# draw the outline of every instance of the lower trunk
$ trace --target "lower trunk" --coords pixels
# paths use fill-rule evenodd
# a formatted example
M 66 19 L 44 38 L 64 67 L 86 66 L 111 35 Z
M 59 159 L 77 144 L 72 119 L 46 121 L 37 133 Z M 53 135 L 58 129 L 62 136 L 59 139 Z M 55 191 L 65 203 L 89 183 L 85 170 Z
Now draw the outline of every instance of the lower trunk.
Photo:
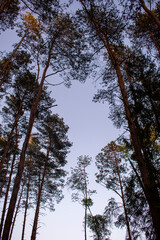
M 21 240 L 25 239 L 24 238 L 25 229 L 26 221 L 28 206 L 29 195 L 30 181 L 30 170 L 29 168 L 28 179 L 27 190 L 26 201 L 25 208 L 24 219 L 23 224 L 22 235 Z
M 35 240 L 36 238 L 37 229 L 38 223 L 39 214 L 40 206 L 42 191 L 43 186 L 46 173 L 46 168 L 48 163 L 49 155 L 50 142 L 49 142 L 47 150 L 47 154 L 45 164 L 44 166 L 42 178 L 39 188 L 37 203 L 35 214 L 33 227 L 32 229 L 31 240 Z
M 25 183 L 24 185 L 23 183 L 22 187 L 18 202 L 16 209 L 16 210 L 12 224 L 11 229 L 9 236 L 9 238 L 6 238 L 10 240 L 11 240 L 12 236 L 15 223 L 16 219 L 19 209 L 22 196 Z
M 127 229 L 128 234 L 129 238 L 129 240 L 132 240 L 131 234 L 129 221 L 127 212 L 126 207 L 124 196 L 122 183 L 119 170 L 118 165 L 118 160 L 115 155 L 116 165 L 116 166 L 118 177 L 119 180 L 121 193 L 123 206 L 124 210 L 125 218 Z
M 5 216 L 7 203 L 8 197 L 10 186 L 12 175 L 15 161 L 16 157 L 16 153 L 14 153 L 12 164 L 10 174 L 8 183 L 6 192 L 5 197 L 4 203 L 3 207 L 1 220 L 0 227 L 0 240 L 1 238 L 1 237 L 3 226 Z
M 84 224 L 85 234 L 85 240 L 87 240 L 87 206 L 85 206 L 85 220 Z

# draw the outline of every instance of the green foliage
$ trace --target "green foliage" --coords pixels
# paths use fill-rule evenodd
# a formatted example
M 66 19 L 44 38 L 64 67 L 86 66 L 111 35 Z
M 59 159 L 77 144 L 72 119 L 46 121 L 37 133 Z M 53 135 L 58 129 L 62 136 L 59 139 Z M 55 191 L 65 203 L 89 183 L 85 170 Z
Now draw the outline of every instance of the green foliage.
M 89 227 L 93 234 L 93 236 L 92 236 L 94 240 L 108 240 L 110 239 L 109 236 L 111 233 L 108 229 L 108 227 L 109 223 L 107 218 L 103 215 L 100 215 L 98 214 L 94 216 L 90 215 L 88 215 L 87 220 L 88 227 Z

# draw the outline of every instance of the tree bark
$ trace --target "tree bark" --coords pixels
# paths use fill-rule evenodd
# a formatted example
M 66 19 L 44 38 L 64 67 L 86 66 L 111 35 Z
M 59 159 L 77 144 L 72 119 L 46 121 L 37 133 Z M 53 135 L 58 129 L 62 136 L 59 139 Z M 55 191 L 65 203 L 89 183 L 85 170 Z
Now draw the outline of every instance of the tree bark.
M 115 67 L 117 73 L 119 86 L 121 91 L 122 96 L 125 109 L 126 115 L 128 121 L 128 125 L 130 132 L 133 146 L 137 157 L 137 161 L 141 175 L 144 186 L 145 191 L 145 195 L 149 205 L 152 218 L 156 234 L 158 240 L 160 239 L 160 210 L 159 205 L 160 207 L 160 202 L 159 195 L 153 174 L 149 168 L 147 166 L 148 159 L 145 160 L 145 159 L 142 154 L 143 148 L 142 150 L 141 145 L 139 139 L 132 116 L 130 110 L 127 95 L 125 88 L 124 83 L 120 69 L 120 68 L 117 63 Z
M 87 240 L 87 201 L 88 197 L 87 186 L 86 176 L 85 165 L 84 167 L 84 175 L 85 189 L 85 198 L 86 202 L 85 207 L 85 220 L 84 224 L 85 236 L 85 240 Z
M 24 217 L 23 224 L 22 233 L 21 240 L 25 239 L 24 238 L 25 229 L 26 221 L 28 206 L 29 197 L 30 183 L 30 167 L 29 165 L 28 176 L 27 190 L 26 201 L 25 208 Z
M 16 150 L 13 157 L 13 159 L 11 169 L 8 183 L 6 192 L 4 201 L 2 213 L 0 227 L 0 240 L 1 238 L 1 237 L 3 226 L 5 216 L 7 203 L 9 191 L 12 177 L 14 165 L 16 157 Z
M 49 155 L 50 141 L 47 149 L 47 154 L 45 163 L 43 171 L 42 179 L 40 184 L 39 189 L 37 201 L 37 204 L 35 214 L 33 227 L 32 229 L 31 240 L 35 240 L 36 239 L 36 235 L 37 231 L 38 222 L 40 207 L 41 198 L 43 186 L 46 173 L 46 168 L 48 163 L 49 157 Z
M 118 165 L 118 160 L 116 156 L 115 155 L 116 167 L 116 168 L 118 176 L 120 186 L 121 194 L 122 201 L 124 210 L 126 225 L 127 225 L 127 229 L 129 237 L 129 240 L 132 240 L 130 226 L 127 212 L 126 207 L 124 196 L 122 183 L 119 170 Z
M 15 223 L 16 219 L 19 209 L 22 196 L 25 183 L 23 183 L 19 198 L 17 205 L 16 210 L 12 224 L 11 229 L 9 236 L 9 238 L 7 239 L 11 240 L 12 236 Z

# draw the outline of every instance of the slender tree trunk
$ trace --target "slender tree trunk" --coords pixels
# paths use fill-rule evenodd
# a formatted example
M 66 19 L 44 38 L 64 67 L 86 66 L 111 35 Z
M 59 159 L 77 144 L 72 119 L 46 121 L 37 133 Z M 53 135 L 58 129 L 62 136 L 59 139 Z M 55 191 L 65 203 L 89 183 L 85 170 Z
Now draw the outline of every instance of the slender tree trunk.
M 89 21 L 93 24 L 101 41 L 102 41 L 109 55 L 111 61 L 115 69 L 117 75 L 119 87 L 121 92 L 123 104 L 124 104 L 125 112 L 128 123 L 128 126 L 130 131 L 132 142 L 135 152 L 137 159 L 138 164 L 145 190 L 145 195 L 149 205 L 154 227 L 155 229 L 156 236 L 156 240 L 160 240 L 160 199 L 159 194 L 155 180 L 152 172 L 151 171 L 150 167 L 147 167 L 148 158 L 146 162 L 146 160 L 143 155 L 140 141 L 132 116 L 129 105 L 128 98 L 120 68 L 119 63 L 119 62 L 110 46 L 108 36 L 107 38 L 107 33 L 101 27 L 99 23 L 97 23 L 93 16 L 90 14 L 83 0 L 79 0 L 88 16 Z
M 152 11 L 148 9 L 146 5 L 144 0 L 139 0 L 141 4 L 141 5 L 145 11 L 155 22 L 160 29 L 160 21 L 159 20 Z
M 8 183 L 6 192 L 4 201 L 2 213 L 0 227 L 0 240 L 1 238 L 1 237 L 3 226 L 5 216 L 7 203 L 9 191 L 12 177 L 14 165 L 16 157 L 16 150 L 13 157 L 13 159 L 11 169 Z
M 129 159 L 128 159 L 130 163 L 132 168 L 135 173 L 140 185 L 143 190 L 143 191 L 145 195 L 145 191 L 143 183 L 140 176 L 139 175 L 131 160 Z
M 35 214 L 33 227 L 32 229 L 31 240 L 35 240 L 36 238 L 37 229 L 38 223 L 39 214 L 40 208 L 41 198 L 43 186 L 46 173 L 46 168 L 48 163 L 49 155 L 50 141 L 49 143 L 49 147 L 48 145 L 47 152 L 46 161 L 44 166 L 42 178 L 39 188 L 38 196 L 37 200 L 37 204 Z
M 15 118 L 14 125 L 13 123 L 12 129 L 8 138 L 7 143 L 5 146 L 2 158 L 0 164 L 0 173 L 1 173 L 3 166 L 3 164 L 4 162 L 9 149 L 10 144 L 15 128 L 17 125 L 20 115 L 20 114 L 22 110 L 22 102 L 20 102 L 20 104 L 18 112 Z
M 128 234 L 129 238 L 129 240 L 132 240 L 130 226 L 127 212 L 126 207 L 124 196 L 122 183 L 119 170 L 118 165 L 118 160 L 115 155 L 116 167 L 116 168 L 118 176 L 120 187 L 122 199 L 123 207 L 124 209 L 125 219 L 127 227 Z
M 85 240 L 87 240 L 87 206 L 85 206 L 85 219 L 84 223 L 85 235 Z
M 12 236 L 15 223 L 17 215 L 18 215 L 18 213 L 21 201 L 22 196 L 25 183 L 23 183 L 19 198 L 17 205 L 15 214 L 13 220 L 11 227 L 11 232 L 10 230 L 9 238 L 7 239 L 11 240 Z
M 125 88 L 123 79 L 121 74 L 120 67 L 117 65 L 115 66 L 118 78 L 118 80 L 122 96 L 125 109 L 126 115 L 128 122 L 128 124 L 130 131 L 132 142 L 137 158 L 139 169 L 141 173 L 142 179 L 144 186 L 146 198 L 148 202 L 149 205 L 152 218 L 154 227 L 156 232 L 157 240 L 159 240 L 160 238 L 160 207 L 159 209 L 160 203 L 159 195 L 153 174 L 149 168 L 148 170 L 147 163 L 143 157 L 142 152 L 141 146 L 137 132 L 135 126 L 134 121 L 133 121 L 129 106 L 127 94 Z
M 23 144 L 19 163 L 18 170 L 15 180 L 11 198 L 10 202 L 6 219 L 3 233 L 2 240 L 8 240 L 9 233 L 11 225 L 15 207 L 17 199 L 19 189 L 23 172 L 24 168 L 25 158 L 26 151 L 28 146 L 30 136 L 34 122 L 37 109 L 40 98 L 42 91 L 45 78 L 50 63 L 53 46 L 57 36 L 56 35 L 51 44 L 51 46 L 48 53 L 48 57 L 46 65 L 44 69 L 40 84 L 36 99 L 35 100 L 32 105 L 29 122 L 26 135 L 25 140 Z
M 86 202 L 85 207 L 85 220 L 84 224 L 85 234 L 85 240 L 87 240 L 87 209 L 88 207 L 87 202 L 88 196 L 87 185 L 86 176 L 85 165 L 84 167 L 84 177 L 85 191 L 85 198 Z
M 26 199 L 25 210 L 23 224 L 22 234 L 21 239 L 22 240 L 24 239 L 25 228 L 26 222 L 27 213 L 28 207 L 29 196 L 30 184 L 30 165 L 29 168 L 28 177 L 27 192 Z
M 22 43 L 27 34 L 29 30 L 27 29 L 24 34 L 17 46 L 13 51 L 12 53 L 7 60 L 2 69 L 0 72 L 0 76 L 3 74 L 10 62 L 10 61 L 18 49 Z M 0 88 L 1 88 L 3 81 L 1 81 L 0 84 Z

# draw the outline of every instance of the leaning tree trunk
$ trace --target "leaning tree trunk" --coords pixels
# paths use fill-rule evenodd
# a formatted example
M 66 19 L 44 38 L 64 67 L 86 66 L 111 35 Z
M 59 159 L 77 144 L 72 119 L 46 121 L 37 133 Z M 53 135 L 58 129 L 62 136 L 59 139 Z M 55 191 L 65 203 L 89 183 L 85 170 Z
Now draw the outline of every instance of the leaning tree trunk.
M 16 150 L 18 149 L 16 149 L 13 157 L 11 169 L 8 183 L 6 193 L 5 192 L 5 197 L 3 207 L 1 219 L 0 228 L 0 240 L 1 238 L 2 230 L 3 228 L 4 220 L 6 212 L 6 209 L 8 197 L 10 186 L 13 172 L 15 160 L 16 158 Z
M 137 161 L 141 175 L 144 186 L 145 194 L 147 200 L 149 205 L 152 218 L 157 238 L 157 240 L 160 240 L 160 207 L 159 209 L 160 203 L 159 194 L 157 188 L 153 174 L 150 169 L 147 165 L 148 160 L 147 158 L 146 160 L 142 154 L 142 150 L 144 154 L 144 149 L 141 148 L 141 144 L 136 130 L 134 121 L 133 121 L 129 106 L 128 99 L 122 75 L 118 63 L 115 67 L 117 73 L 118 81 L 122 96 L 126 115 L 131 136 L 133 146 L 137 157 Z
M 122 183 L 119 170 L 118 164 L 118 160 L 116 156 L 115 155 L 116 167 L 116 168 L 118 176 L 120 186 L 122 201 L 124 210 L 126 225 L 127 225 L 127 229 L 129 238 L 129 240 L 132 240 L 130 227 L 127 211 L 125 201 L 124 196 Z
M 15 214 L 13 220 L 10 233 L 9 236 L 9 238 L 7 239 L 11 240 L 12 236 L 15 223 L 17 215 L 18 215 L 18 213 L 21 201 L 22 196 L 25 183 L 25 181 L 22 186 L 22 187 L 19 198 L 17 205 Z
M 37 201 L 37 204 L 35 214 L 33 226 L 32 230 L 31 239 L 31 240 L 35 240 L 36 238 L 37 229 L 38 223 L 39 214 L 40 208 L 41 198 L 43 186 L 46 173 L 46 168 L 48 163 L 49 157 L 49 155 L 50 141 L 47 149 L 47 154 L 45 163 L 43 171 L 42 179 L 40 184 L 39 189 Z
M 125 111 L 127 122 L 128 120 L 128 126 L 130 131 L 132 142 L 137 159 L 138 166 L 141 174 L 142 180 L 144 185 L 145 193 L 146 198 L 149 205 L 150 211 L 151 214 L 156 235 L 156 240 L 160 240 L 160 199 L 159 194 L 155 180 L 152 172 L 151 171 L 150 167 L 147 166 L 148 159 L 146 159 L 143 155 L 140 140 L 137 131 L 131 112 L 128 99 L 127 93 L 122 75 L 120 67 L 119 62 L 112 49 L 110 46 L 109 40 L 107 34 L 107 33 L 104 29 L 104 27 L 102 30 L 100 23 L 95 20 L 88 10 L 83 0 L 79 0 L 88 16 L 89 21 L 93 24 L 98 35 L 100 40 L 104 45 L 107 51 L 113 66 L 116 72 L 118 80 L 118 83 L 120 90 Z
M 26 135 L 22 148 L 19 165 L 18 168 L 17 175 L 16 175 L 12 193 L 9 206 L 8 211 L 6 218 L 2 240 L 8 240 L 8 238 L 11 226 L 13 216 L 17 199 L 19 189 L 21 181 L 24 168 L 25 158 L 26 152 L 28 145 L 30 136 L 34 122 L 37 109 L 38 105 L 41 95 L 43 87 L 46 74 L 50 64 L 51 57 L 53 46 L 57 36 L 52 40 L 51 46 L 48 53 L 48 57 L 46 65 L 44 69 L 40 84 L 36 99 L 35 100 L 32 105 L 30 115 L 29 122 Z
M 26 224 L 26 220 L 28 207 L 29 196 L 30 184 L 30 174 L 31 168 L 30 170 L 30 166 L 29 164 L 28 177 L 27 190 L 26 199 L 25 208 L 24 217 L 23 224 L 22 233 L 21 240 L 25 239 L 24 238 L 25 228 Z

